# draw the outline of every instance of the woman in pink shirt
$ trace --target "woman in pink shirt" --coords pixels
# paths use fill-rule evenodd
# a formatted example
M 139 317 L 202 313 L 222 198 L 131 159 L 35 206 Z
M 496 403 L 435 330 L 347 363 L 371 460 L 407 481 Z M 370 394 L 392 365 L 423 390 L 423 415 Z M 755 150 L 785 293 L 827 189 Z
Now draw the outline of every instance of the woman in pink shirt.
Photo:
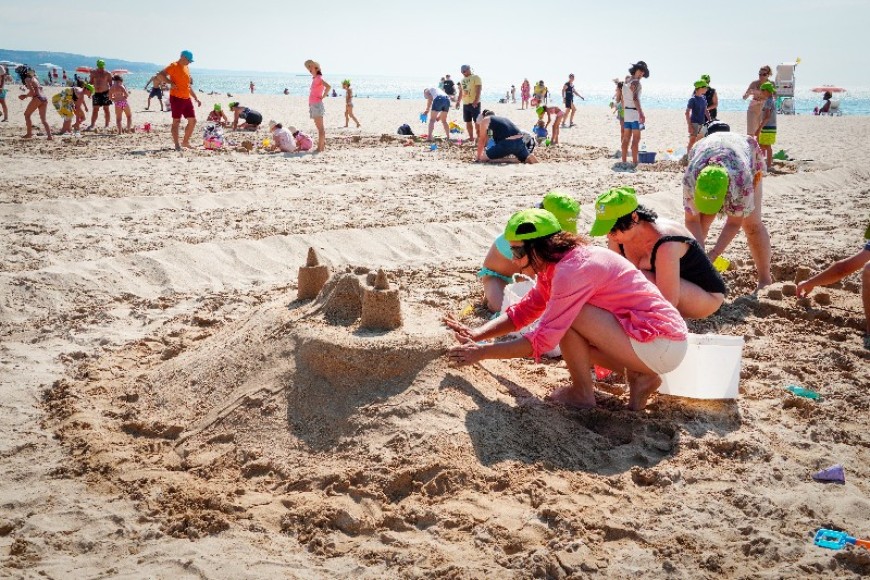
M 318 133 L 318 145 L 316 151 L 321 153 L 325 148 L 325 132 L 323 118 L 325 111 L 323 100 L 329 93 L 331 86 L 323 80 L 321 69 L 319 63 L 310 59 L 305 61 L 304 65 L 312 76 L 312 82 L 309 97 L 309 109 L 310 117 L 314 120 Z
M 490 358 L 515 358 L 533 356 L 536 360 L 559 344 L 573 384 L 553 391 L 551 400 L 575 407 L 592 407 L 596 405 L 590 370 L 593 364 L 612 369 L 627 369 L 627 380 L 630 389 L 629 409 L 644 410 L 650 395 L 661 385 L 660 374 L 675 370 L 687 351 L 687 327 L 679 313 L 632 263 L 608 249 L 590 245 L 588 238 L 563 231 L 554 214 L 542 209 L 527 209 L 513 215 L 506 226 L 505 237 L 510 242 L 514 260 L 520 265 L 529 265 L 537 274 L 537 284 L 523 299 L 497 318 L 473 330 L 449 316 L 445 320 L 460 344 L 449 351 L 448 356 L 458 365 L 466 365 Z M 508 334 L 526 326 L 539 319 L 537 328 L 521 337 L 510 341 L 482 344 L 478 342 Z

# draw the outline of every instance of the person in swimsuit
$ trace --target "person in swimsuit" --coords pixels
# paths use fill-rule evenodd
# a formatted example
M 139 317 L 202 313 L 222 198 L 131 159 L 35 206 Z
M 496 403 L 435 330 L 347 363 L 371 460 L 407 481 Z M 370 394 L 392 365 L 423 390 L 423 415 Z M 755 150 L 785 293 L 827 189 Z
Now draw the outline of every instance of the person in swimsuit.
M 616 86 L 612 105 L 615 111 L 616 119 L 619 125 L 620 135 L 620 144 L 622 141 L 626 130 L 624 126 L 624 111 L 623 94 L 624 82 L 616 78 L 614 82 Z
M 550 127 L 551 121 L 553 125 L 552 129 L 551 144 L 558 144 L 559 140 L 559 134 L 565 114 L 561 109 L 555 106 L 549 106 L 541 105 L 537 107 L 536 111 L 539 121 L 543 119 L 545 112 L 547 116 L 546 127 Z
M 586 100 L 574 87 L 575 74 L 569 74 L 569 80 L 563 85 L 562 94 L 567 116 L 567 111 L 570 111 L 570 117 L 569 124 L 566 126 L 563 119 L 562 127 L 575 127 L 574 118 L 576 111 L 576 107 L 573 103 L 574 96 L 578 96 L 582 100 Z
M 120 75 L 116 75 L 112 77 L 113 82 L 110 88 L 109 95 L 115 106 L 117 133 L 120 134 L 124 132 L 132 132 L 132 113 L 128 102 L 129 94 Z M 126 128 L 122 130 L 122 115 L 126 115 Z
M 535 139 L 530 134 L 522 132 L 512 121 L 505 117 L 495 116 L 493 112 L 485 109 L 477 120 L 478 132 L 476 162 L 487 162 L 495 160 L 501 161 L 511 155 L 515 156 L 520 163 L 537 163 L 538 159 L 533 154 L 536 143 Z M 488 131 L 492 132 L 493 145 L 486 147 L 488 140 Z
M 152 87 L 149 93 L 148 99 L 145 110 L 150 110 L 151 99 L 156 97 L 160 105 L 161 113 L 164 110 L 162 98 L 163 98 L 163 90 L 158 80 L 158 76 L 156 75 L 151 77 L 144 87 L 147 91 L 150 84 Z
M 345 128 L 348 128 L 350 119 L 352 119 L 356 124 L 357 128 L 359 128 L 360 124 L 353 112 L 353 91 L 351 87 L 351 82 L 348 78 L 342 81 L 342 86 L 345 91 L 346 104 L 345 115 L 345 122 L 346 120 Z
M 531 267 L 537 274 L 535 286 L 522 299 L 496 318 L 476 328 L 467 327 L 449 314 L 443 319 L 459 344 L 446 353 L 452 363 L 461 366 L 473 364 L 483 359 L 533 357 L 537 361 L 558 344 L 570 375 L 571 384 L 553 392 L 549 398 L 567 406 L 589 408 L 597 406 L 591 374 L 593 363 L 611 369 L 625 369 L 630 392 L 627 406 L 636 412 L 645 409 L 649 398 L 662 383 L 660 375 L 677 369 L 688 349 L 686 323 L 675 308 L 663 298 L 660 292 L 638 269 L 616 253 L 591 244 L 588 238 L 563 231 L 556 217 L 546 210 L 536 208 L 519 211 L 509 219 L 504 231 L 517 267 Z M 513 340 L 481 343 L 515 332 L 538 320 L 536 328 Z
M 7 70 L 4 66 L 0 66 L 0 109 L 2 109 L 3 117 L 2 122 L 8 122 L 8 110 L 6 102 L 7 90 L 5 87 L 6 81 Z
M 528 108 L 531 91 L 531 87 L 528 79 L 524 79 L 520 89 L 521 95 L 521 110 Z
M 232 129 L 237 130 L 247 130 L 256 131 L 263 120 L 262 114 L 252 109 L 243 106 L 236 102 L 229 103 L 230 110 L 234 113 L 234 119 L 232 125 Z M 239 119 L 243 121 L 239 125 Z
M 505 287 L 513 281 L 512 277 L 516 274 L 534 275 L 534 271 L 527 267 L 520 267 L 513 260 L 509 243 L 502 234 L 496 238 L 485 257 L 481 269 L 477 272 L 477 276 L 481 281 L 484 291 L 484 298 L 487 308 L 492 312 L 500 312 L 503 301 Z M 564 231 L 576 234 L 577 229 L 576 221 L 580 211 L 580 204 L 571 197 L 557 191 L 552 191 L 545 195 L 539 207 L 551 212 L 556 217 Z
M 743 101 L 751 97 L 747 112 L 747 134 L 754 134 L 761 120 L 762 111 L 767 96 L 760 89 L 762 84 L 769 81 L 772 71 L 771 66 L 765 65 L 760 68 L 758 74 L 758 80 L 751 82 L 742 97 Z
M 33 126 L 31 118 L 35 111 L 39 111 L 39 116 L 47 135 L 47 140 L 52 140 L 52 136 L 51 129 L 46 118 L 48 100 L 44 95 L 35 70 L 22 64 L 16 70 L 27 92 L 18 96 L 20 100 L 31 99 L 24 111 L 26 129 L 26 133 L 22 138 L 29 139 L 33 137 Z
M 109 72 L 105 70 L 105 61 L 101 59 L 96 62 L 97 68 L 91 70 L 89 83 L 95 87 L 95 92 L 92 98 L 92 102 L 93 108 L 90 125 L 84 130 L 88 131 L 93 130 L 101 108 L 104 110 L 105 126 L 107 128 L 110 122 L 110 114 L 109 107 L 113 104 L 109 96 L 110 85 L 112 80 L 112 76 Z
M 704 95 L 707 102 L 707 108 L 710 120 L 713 121 L 717 120 L 718 108 L 718 96 L 715 88 L 710 86 L 711 78 L 709 74 L 704 74 L 699 78 L 708 84 L 707 91 Z
M 626 258 L 644 273 L 647 278 L 656 285 L 666 300 L 676 307 L 683 317 L 696 319 L 705 318 L 715 313 L 724 301 L 727 291 L 724 281 L 696 240 L 686 228 L 675 222 L 658 218 L 656 212 L 638 203 L 634 188 L 620 187 L 609 191 L 598 197 L 595 203 L 596 219 L 590 232 L 592 236 L 607 236 L 608 247 Z

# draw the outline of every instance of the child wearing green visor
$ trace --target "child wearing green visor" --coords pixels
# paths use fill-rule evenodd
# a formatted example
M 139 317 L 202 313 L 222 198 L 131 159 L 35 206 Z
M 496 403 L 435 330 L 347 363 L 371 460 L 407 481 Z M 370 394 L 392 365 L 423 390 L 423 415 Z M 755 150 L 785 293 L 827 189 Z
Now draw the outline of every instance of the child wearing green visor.
M 452 363 L 460 366 L 473 364 L 484 359 L 534 357 L 536 361 L 559 345 L 571 378 L 571 385 L 556 390 L 549 396 L 554 401 L 571 407 L 588 408 L 597 406 L 590 370 L 594 364 L 613 369 L 625 369 L 630 391 L 628 405 L 631 410 L 642 410 L 661 383 L 660 375 L 677 369 L 687 351 L 687 326 L 679 313 L 638 269 L 610 250 L 592 245 L 586 237 L 564 231 L 557 218 L 547 210 L 535 208 L 521 211 L 511 216 L 503 234 L 509 243 L 516 268 L 532 268 L 537 275 L 536 284 L 525 297 L 494 319 L 477 328 L 470 328 L 449 315 L 444 318 L 459 344 L 446 353 Z M 486 340 L 504 336 L 535 322 L 539 322 L 535 329 L 516 339 L 482 344 Z

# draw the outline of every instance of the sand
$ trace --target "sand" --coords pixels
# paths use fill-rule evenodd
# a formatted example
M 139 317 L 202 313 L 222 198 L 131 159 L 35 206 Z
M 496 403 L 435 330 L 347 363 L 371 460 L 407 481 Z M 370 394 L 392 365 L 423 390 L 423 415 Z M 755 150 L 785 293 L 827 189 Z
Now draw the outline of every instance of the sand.
M 254 150 L 173 152 L 166 113 L 143 112 L 146 94 L 133 91 L 134 124 L 152 123 L 152 132 L 114 137 L 103 130 L 76 138 L 23 140 L 22 106 L 11 87 L 9 123 L 0 124 L 2 174 L 0 296 L 0 576 L 16 577 L 330 578 L 723 577 L 856 577 L 870 573 L 870 554 L 857 548 L 837 553 L 812 546 L 811 533 L 822 526 L 868 536 L 870 516 L 870 377 L 857 276 L 823 290 L 826 298 L 797 302 L 792 292 L 795 276 L 857 251 L 870 209 L 870 174 L 865 157 L 870 118 L 780 117 L 779 147 L 795 158 L 766 180 L 764 215 L 773 239 L 775 285 L 753 297 L 754 271 L 742 235 L 728 248 L 730 296 L 717 316 L 690 325 L 693 331 L 741 335 L 746 341 L 738 402 L 701 402 L 658 395 L 644 413 L 630 413 L 621 381 L 598 383 L 598 410 L 574 412 L 543 401 L 569 378 L 560 361 L 488 361 L 470 368 L 452 369 L 441 355 L 453 338 L 437 323 L 440 313 L 463 313 L 471 325 L 486 319 L 474 272 L 507 217 L 557 187 L 582 201 L 581 228 L 591 225 L 590 202 L 605 189 L 626 183 L 665 217 L 681 218 L 680 168 L 669 161 L 624 174 L 613 171 L 616 125 L 607 110 L 580 105 L 576 128 L 562 131 L 560 147 L 541 150 L 541 165 L 474 165 L 471 147 L 441 144 L 436 150 L 394 135 L 405 121 L 419 132 L 422 102 L 356 99 L 361 129 L 344 129 L 340 99 L 326 101 L 327 153 L 269 156 L 256 147 L 267 133 L 227 135 Z M 361 328 L 350 281 L 342 304 L 297 299 L 297 277 L 311 247 L 334 277 L 353 276 L 358 293 L 381 268 L 401 303 L 401 325 L 391 331 Z M 239 95 L 242 103 L 313 135 L 304 98 Z M 683 112 L 650 110 L 644 140 L 649 150 L 685 147 Z M 810 475 L 837 462 L 845 466 L 845 485 L 816 483 Z M 824 400 L 815 403 L 784 392 L 789 383 L 819 390 Z M 496 104 L 493 109 L 531 128 L 533 114 Z M 725 120 L 741 129 L 744 115 L 725 114 Z M 218 98 L 203 95 L 202 116 Z

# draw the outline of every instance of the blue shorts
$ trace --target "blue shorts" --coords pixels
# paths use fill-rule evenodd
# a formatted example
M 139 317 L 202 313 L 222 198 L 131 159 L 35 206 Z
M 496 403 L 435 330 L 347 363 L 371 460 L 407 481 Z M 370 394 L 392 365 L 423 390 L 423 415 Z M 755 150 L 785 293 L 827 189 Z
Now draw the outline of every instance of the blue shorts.
M 431 109 L 434 112 L 448 112 L 450 109 L 450 101 L 448 97 L 444 96 L 439 96 L 434 98 Z
M 631 130 L 642 130 L 641 125 L 639 121 L 632 121 L 630 122 L 626 121 L 623 123 L 624 129 Z
M 525 144 L 521 138 L 515 139 L 506 139 L 496 143 L 484 151 L 488 159 L 498 159 L 506 157 L 510 155 L 515 155 L 520 162 L 525 162 L 530 154 Z

